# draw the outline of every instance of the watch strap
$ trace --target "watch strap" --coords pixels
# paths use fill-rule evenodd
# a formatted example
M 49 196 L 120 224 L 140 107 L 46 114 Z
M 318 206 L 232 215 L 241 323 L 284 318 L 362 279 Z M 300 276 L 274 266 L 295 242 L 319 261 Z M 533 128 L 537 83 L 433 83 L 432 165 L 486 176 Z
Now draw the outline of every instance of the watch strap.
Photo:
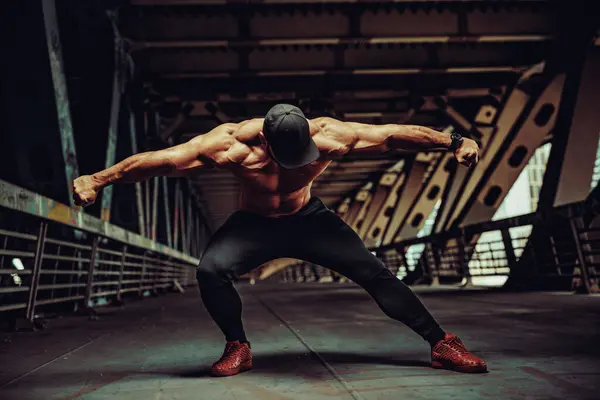
M 456 132 L 451 134 L 451 144 L 449 150 L 453 151 L 453 152 L 462 144 L 464 140 L 462 136 L 458 133 L 457 134 Z

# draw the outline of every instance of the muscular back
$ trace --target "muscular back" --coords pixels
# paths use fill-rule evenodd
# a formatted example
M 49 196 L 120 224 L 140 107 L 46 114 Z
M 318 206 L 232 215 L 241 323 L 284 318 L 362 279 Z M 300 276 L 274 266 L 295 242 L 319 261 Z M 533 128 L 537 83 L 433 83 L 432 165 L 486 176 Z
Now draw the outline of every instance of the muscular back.
M 343 155 L 349 152 L 380 152 L 386 150 L 386 139 L 388 134 L 384 129 L 374 130 L 363 124 L 343 122 L 328 118 L 309 120 L 311 135 L 321 154 L 320 158 L 307 166 L 294 169 L 282 169 L 270 155 L 266 139 L 262 133 L 263 119 L 255 119 L 236 124 L 224 124 L 205 135 L 200 136 L 193 140 L 198 142 L 196 147 L 202 151 L 197 160 L 205 160 L 216 167 L 229 170 L 240 179 L 242 186 L 240 208 L 271 216 L 279 216 L 294 213 L 305 205 L 311 197 L 310 190 L 312 183 L 327 167 L 334 157 Z
M 215 167 L 229 170 L 240 179 L 242 187 L 240 199 L 240 208 L 270 216 L 279 216 L 293 213 L 303 207 L 310 198 L 310 188 L 313 182 L 327 167 L 332 161 L 326 157 L 322 157 L 309 165 L 295 169 L 285 169 L 280 167 L 269 154 L 267 143 L 261 134 L 263 119 L 256 119 L 236 124 L 226 124 L 203 136 L 204 148 L 212 150 L 206 153 Z M 311 132 L 314 139 L 319 133 L 320 129 L 318 123 L 310 120 Z

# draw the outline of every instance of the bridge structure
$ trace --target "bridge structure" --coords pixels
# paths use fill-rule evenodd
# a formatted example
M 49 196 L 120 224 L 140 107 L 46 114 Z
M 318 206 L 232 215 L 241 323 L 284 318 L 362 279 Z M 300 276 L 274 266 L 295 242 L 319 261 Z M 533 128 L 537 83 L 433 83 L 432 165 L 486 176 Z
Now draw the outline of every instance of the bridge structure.
M 600 112 L 596 109 L 600 90 L 600 12 L 595 2 L 442 0 L 438 1 L 302 0 L 27 0 L 1 3 L 0 22 L 4 29 L 0 84 L 0 329 L 0 397 L 10 399 L 191 398 L 313 399 L 328 398 L 597 398 L 600 357 L 597 350 L 600 248 Z M 102 170 L 129 156 L 181 144 L 224 123 L 260 117 L 276 103 L 295 104 L 310 118 L 324 116 L 361 123 L 421 125 L 475 139 L 481 148 L 480 161 L 473 169 L 459 166 L 451 153 L 397 151 L 379 155 L 347 155 L 336 160 L 312 185 L 312 193 L 343 219 L 396 277 L 412 287 L 444 325 L 461 334 L 490 363 L 490 375 L 469 377 L 429 369 L 427 348 L 406 327 L 392 325 L 364 292 L 346 277 L 305 260 L 279 259 L 263 264 L 237 282 L 246 306 L 244 314 L 257 360 L 255 370 L 225 381 L 207 377 L 207 368 L 221 353 L 222 339 L 197 295 L 196 269 L 210 238 L 236 209 L 242 186 L 232 173 L 214 168 L 179 178 L 158 177 L 134 184 L 106 187 L 95 204 L 84 209 L 73 204 L 72 182 L 76 177 Z

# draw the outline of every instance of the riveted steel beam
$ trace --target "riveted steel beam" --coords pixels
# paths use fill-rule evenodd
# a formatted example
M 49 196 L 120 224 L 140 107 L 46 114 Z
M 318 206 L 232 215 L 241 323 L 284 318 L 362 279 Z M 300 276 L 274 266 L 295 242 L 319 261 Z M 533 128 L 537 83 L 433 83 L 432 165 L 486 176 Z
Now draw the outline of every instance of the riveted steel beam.
M 365 240 L 366 236 L 377 216 L 381 213 L 386 200 L 389 196 L 392 189 L 395 185 L 397 180 L 400 179 L 401 173 L 405 163 L 402 160 L 382 174 L 376 187 L 370 204 L 358 233 L 361 238 Z
M 395 181 L 392 186 L 384 186 L 383 189 L 386 193 L 386 197 L 371 226 L 364 237 L 365 244 L 370 247 L 376 246 L 380 245 L 389 224 L 395 211 L 395 207 L 398 202 L 403 186 L 406 182 L 407 173 L 410 169 L 410 163 L 399 162 L 398 165 L 402 164 L 402 168 L 398 171 L 393 171 L 396 175 Z
M 464 205 L 461 209 L 455 209 L 456 218 L 454 224 L 463 225 L 486 221 L 491 219 L 504 198 L 536 150 L 544 141 L 547 136 L 554 128 L 557 114 L 560 107 L 565 78 L 564 74 L 559 74 L 543 86 L 543 90 L 530 101 L 527 108 L 520 119 L 512 122 L 510 134 L 498 149 L 479 182 L 475 186 L 473 192 L 462 192 L 471 194 L 461 199 Z
M 406 183 L 397 189 L 397 196 L 399 199 L 396 204 L 382 241 L 382 245 L 386 245 L 391 243 L 402 225 L 407 215 L 414 200 L 417 196 L 423 184 L 426 177 L 426 173 L 431 163 L 437 162 L 439 158 L 438 153 L 419 153 L 416 157 L 410 169 L 407 173 Z

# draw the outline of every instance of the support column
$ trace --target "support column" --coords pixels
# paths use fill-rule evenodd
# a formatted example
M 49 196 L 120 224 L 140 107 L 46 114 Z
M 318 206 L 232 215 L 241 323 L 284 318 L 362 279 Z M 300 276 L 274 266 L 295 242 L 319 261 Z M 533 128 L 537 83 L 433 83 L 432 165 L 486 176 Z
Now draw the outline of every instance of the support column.
M 90 254 L 90 260 L 88 269 L 86 289 L 85 293 L 83 310 L 90 309 L 89 304 L 91 300 L 93 292 L 93 283 L 94 273 L 97 255 L 97 251 L 99 240 L 99 236 L 95 236 L 92 240 L 92 246 Z
M 176 181 L 175 186 L 174 207 L 173 220 L 174 218 L 173 229 L 173 248 L 177 249 L 179 236 L 179 215 L 180 209 L 179 205 L 180 189 L 180 185 L 179 181 Z
M 160 179 L 158 176 L 153 178 L 153 189 L 152 212 L 152 218 L 151 233 L 150 237 L 155 241 L 157 240 L 157 231 L 158 209 L 159 187 Z
M 136 182 L 135 184 L 136 202 L 138 214 L 138 218 L 139 232 L 141 236 L 146 236 L 145 222 L 144 216 L 142 194 L 142 186 L 141 182 Z M 136 125 L 135 116 L 132 110 L 129 108 L 129 119 L 130 137 L 132 154 L 137 154 L 138 152 L 137 140 Z
M 181 251 L 185 252 L 187 240 L 186 223 L 186 212 L 190 212 L 184 208 L 184 193 L 181 189 L 179 199 L 179 209 L 181 236 Z
M 151 201 L 150 196 L 150 190 L 151 180 L 149 179 L 144 182 L 145 194 L 145 205 L 144 212 L 146 224 L 145 231 L 146 229 L 146 237 L 150 237 L 151 235 L 151 225 L 150 204 Z
M 163 192 L 163 199 L 165 210 L 165 224 L 167 236 L 167 243 L 169 247 L 173 247 L 173 239 L 171 229 L 171 221 L 170 216 L 171 218 L 169 203 L 169 195 L 167 178 L 163 176 L 162 178 Z
M 191 196 L 188 196 L 187 209 L 187 216 L 186 225 L 187 231 L 186 235 L 187 235 L 186 247 L 185 251 L 189 254 L 191 253 L 192 240 L 193 228 L 192 230 L 193 222 L 193 215 L 192 200 Z
M 127 245 L 123 245 L 122 248 L 122 252 L 120 264 L 119 276 L 119 280 L 118 282 L 116 298 L 118 303 L 122 303 L 122 295 L 121 297 L 122 284 L 124 273 L 125 262 L 127 254 Z
M 35 315 L 35 310 L 39 281 L 41 266 L 42 263 L 47 231 L 47 222 L 41 222 L 39 227 L 36 245 L 36 250 L 31 278 L 26 314 L 26 319 L 31 323 L 33 322 Z
M 197 245 L 196 254 L 193 255 L 196 257 L 200 257 L 201 254 L 203 250 L 203 243 L 202 238 L 203 238 L 201 222 L 200 221 L 200 213 L 199 209 L 196 215 L 196 225 L 197 229 L 196 240 Z
M 115 163 L 119 117 L 121 105 L 121 97 L 123 84 L 120 70 L 121 66 L 121 58 L 122 50 L 120 44 L 121 42 L 116 23 L 114 19 L 114 15 L 110 14 L 111 20 L 113 24 L 114 40 L 114 45 L 115 49 L 114 54 L 113 79 L 111 103 L 108 132 L 105 169 L 107 169 Z M 101 215 L 101 220 L 110 221 L 111 206 L 112 202 L 113 186 L 111 185 L 102 190 Z
M 600 69 L 600 48 L 593 47 L 588 50 L 575 103 L 571 126 L 566 139 L 561 169 L 558 174 L 555 202 L 554 207 L 570 203 L 582 201 L 588 196 L 590 191 L 593 171 L 600 132 L 600 113 L 597 108 L 597 103 L 600 99 L 600 80 L 598 76 Z
M 586 100 L 592 100 L 591 105 L 597 101 L 594 91 L 599 85 L 592 81 L 597 80 L 597 71 L 589 69 L 599 65 L 595 56 L 590 63 L 586 64 L 586 59 L 593 44 L 593 40 L 597 27 L 598 16 L 593 3 L 587 3 L 577 6 L 563 5 L 561 23 L 562 33 L 558 36 L 556 47 L 548 63 L 565 75 L 565 83 L 553 133 L 552 145 L 539 198 L 538 209 L 544 213 L 551 209 L 557 201 L 563 202 L 571 198 L 579 198 L 581 183 L 578 177 L 573 175 L 583 174 L 581 180 L 588 178 L 588 185 L 590 185 L 593 164 L 591 150 L 583 150 L 581 161 L 577 153 L 581 148 L 577 140 L 582 140 L 581 146 L 594 141 L 590 138 L 582 139 L 587 134 L 596 137 L 596 144 L 592 146 L 595 150 L 597 146 L 598 132 L 586 132 L 587 128 L 598 127 L 599 121 L 595 107 L 590 107 Z M 591 85 L 589 89 L 582 86 L 584 71 L 587 79 L 585 83 Z M 560 184 L 561 179 L 568 179 L 572 182 Z M 576 111 L 578 119 L 577 124 L 573 124 Z M 560 199 L 558 196 L 559 185 L 561 189 Z M 575 128 L 582 129 L 575 134 Z M 574 140 L 568 140 L 572 133 Z M 566 192 L 572 188 L 574 193 Z M 572 166 L 576 164 L 576 173 Z M 589 189 L 582 198 L 589 193 Z
M 71 205 L 74 206 L 74 201 L 72 195 L 72 183 L 75 178 L 79 176 L 78 166 L 75 147 L 66 80 L 64 70 L 56 10 L 55 4 L 55 0 L 42 0 L 42 4 L 47 45 L 48 50 L 58 118 L 58 123 L 61 140 L 61 145 L 63 157 L 65 164 L 65 174 L 69 200 Z

